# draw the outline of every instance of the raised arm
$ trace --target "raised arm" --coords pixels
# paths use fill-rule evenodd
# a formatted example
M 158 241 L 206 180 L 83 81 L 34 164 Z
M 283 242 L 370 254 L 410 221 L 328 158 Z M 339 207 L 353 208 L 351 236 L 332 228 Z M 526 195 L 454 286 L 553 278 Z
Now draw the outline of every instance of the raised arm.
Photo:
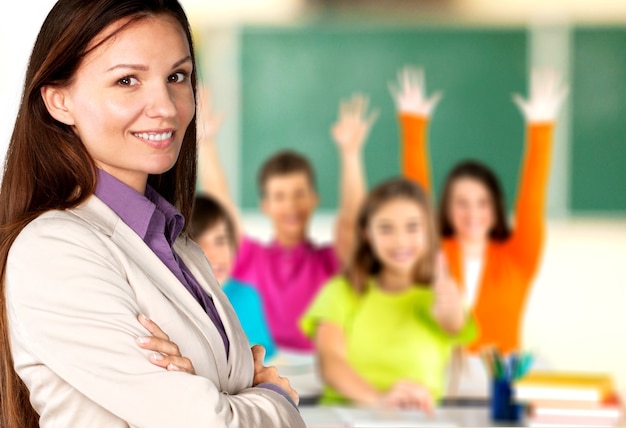
M 427 99 L 426 94 L 424 73 L 422 68 L 405 67 L 398 74 L 398 82 L 389 84 L 389 89 L 395 103 L 401 127 L 402 142 L 401 157 L 402 172 L 404 176 L 419 183 L 428 193 L 431 189 L 429 159 L 427 140 L 427 127 L 431 116 L 442 95 L 440 91 L 436 92 Z
M 335 248 L 337 256 L 344 266 L 348 263 L 354 247 L 356 218 L 361 204 L 365 197 L 366 191 L 366 181 L 363 165 L 362 150 L 370 130 L 378 115 L 378 112 L 368 112 L 368 98 L 362 95 L 354 95 L 350 100 L 341 101 L 338 120 L 331 129 L 331 135 L 338 147 L 341 167 L 339 210 L 335 228 Z
M 215 114 L 212 109 L 209 91 L 205 86 L 198 86 L 197 115 L 198 165 L 198 172 L 200 180 L 201 191 L 213 197 L 228 211 L 232 218 L 236 229 L 235 234 L 239 239 L 243 230 L 240 214 L 230 194 L 226 177 L 219 159 L 219 155 L 215 142 L 215 137 L 223 119 L 221 115 Z
M 560 76 L 552 70 L 533 70 L 531 77 L 530 99 L 526 100 L 519 95 L 514 95 L 514 101 L 519 107 L 525 119 L 527 128 L 527 140 L 522 168 L 516 205 L 516 214 L 514 231 L 509 243 L 515 254 L 517 260 L 526 267 L 525 271 L 530 275 L 534 274 L 538 265 L 544 240 L 547 191 L 551 161 L 553 132 L 558 111 L 568 92 L 567 87 L 562 84 Z

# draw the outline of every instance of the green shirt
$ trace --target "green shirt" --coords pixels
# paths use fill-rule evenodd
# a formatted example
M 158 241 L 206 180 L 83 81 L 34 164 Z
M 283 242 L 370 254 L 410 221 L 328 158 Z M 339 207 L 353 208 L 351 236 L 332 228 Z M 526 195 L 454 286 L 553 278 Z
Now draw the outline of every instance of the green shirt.
M 431 310 L 435 298 L 431 288 L 417 285 L 400 292 L 389 292 L 380 288 L 374 280 L 370 280 L 364 292 L 359 296 L 344 276 L 339 276 L 332 279 L 324 286 L 300 321 L 300 325 L 305 334 L 312 338 L 320 321 L 331 322 L 342 328 L 346 341 L 348 362 L 356 372 L 378 390 L 385 391 L 392 387 L 398 380 L 412 380 L 426 386 L 437 400 L 443 393 L 445 371 L 454 345 L 466 343 L 474 339 L 477 333 L 475 321 L 470 317 L 461 331 L 453 336 L 445 332 L 432 317 Z M 349 401 L 327 384 L 320 401 L 324 404 L 340 404 Z

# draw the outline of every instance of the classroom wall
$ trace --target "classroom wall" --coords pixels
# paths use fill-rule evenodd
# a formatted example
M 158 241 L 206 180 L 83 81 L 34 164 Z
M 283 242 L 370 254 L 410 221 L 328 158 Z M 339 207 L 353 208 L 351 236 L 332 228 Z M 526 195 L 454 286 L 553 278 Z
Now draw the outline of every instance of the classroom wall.
M 554 367 L 581 370 L 591 369 L 612 371 L 618 379 L 622 392 L 626 397 L 626 367 L 621 360 L 626 353 L 625 337 L 626 313 L 624 306 L 626 299 L 626 220 L 617 218 L 595 217 L 571 217 L 567 215 L 550 221 L 544 262 L 529 302 L 524 334 L 524 344 L 542 354 Z M 236 124 L 226 123 L 220 135 L 220 145 L 230 147 L 230 158 L 226 159 L 233 168 L 228 172 L 237 192 L 238 185 L 236 181 L 240 171 L 237 141 L 239 132 L 237 126 L 238 99 L 225 100 L 240 89 L 237 70 L 238 28 L 235 24 L 241 22 L 242 11 L 254 10 L 265 22 L 290 20 L 306 9 L 301 0 L 266 0 L 266 8 L 254 9 L 251 5 L 256 2 L 237 3 L 240 10 L 225 11 L 223 20 L 215 10 L 217 3 L 198 0 L 181 0 L 188 7 L 192 21 L 203 24 L 219 22 L 219 33 L 223 39 L 222 48 L 204 56 L 224 59 L 221 69 L 206 71 L 213 82 L 224 82 L 218 104 Z M 31 0 L 27 2 L 12 1 L 3 6 L 3 12 L 0 16 L 0 56 L 3 60 L 0 76 L 0 155 L 3 160 L 21 91 L 26 62 L 39 27 L 50 7 L 54 4 L 54 0 Z M 538 4 L 554 3 L 541 0 L 456 0 L 455 5 L 459 14 L 478 20 L 484 19 L 504 25 L 512 22 L 527 23 L 537 15 Z M 622 27 L 626 22 L 626 3 L 621 0 L 563 0 L 558 2 L 570 22 L 586 21 L 618 23 Z M 311 232 L 318 240 L 329 241 L 333 215 L 321 212 L 314 220 Z M 254 210 L 245 215 L 246 224 L 253 235 L 268 239 L 270 234 L 267 222 Z M 624 195 L 624 183 L 620 183 L 610 191 Z M 568 162 L 566 152 L 558 156 L 555 162 Z M 247 22 L 258 22 L 253 14 L 245 13 Z M 626 158 L 621 151 L 614 158 Z M 624 59 L 623 52 L 616 59 Z M 616 150 L 623 148 L 623 144 L 616 146 Z

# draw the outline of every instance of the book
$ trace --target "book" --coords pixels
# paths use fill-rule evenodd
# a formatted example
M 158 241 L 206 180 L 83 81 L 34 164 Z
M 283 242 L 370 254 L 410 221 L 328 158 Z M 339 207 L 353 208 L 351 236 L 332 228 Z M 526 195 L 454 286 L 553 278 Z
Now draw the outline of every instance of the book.
M 537 427 L 550 428 L 554 427 L 573 428 L 613 428 L 618 425 L 615 423 L 606 424 L 598 423 L 591 423 L 582 422 L 584 423 L 564 422 L 553 423 L 542 421 L 527 420 L 526 424 L 529 427 Z
M 602 401 L 583 401 L 561 400 L 534 400 L 530 403 L 534 408 L 555 409 L 604 409 L 611 408 L 623 410 L 621 401 L 616 393 L 615 392 Z
M 541 423 L 556 424 L 567 424 L 587 426 L 606 426 L 613 427 L 618 425 L 620 418 L 618 417 L 577 417 L 571 416 L 567 417 L 561 416 L 542 416 L 540 417 L 529 417 L 527 421 L 537 424 Z
M 534 404 L 531 410 L 531 415 L 535 417 L 561 417 L 600 418 L 606 418 L 619 419 L 623 413 L 621 408 L 616 405 L 604 406 L 600 406 L 596 408 L 584 408 L 550 407 L 540 407 Z
M 530 373 L 514 383 L 514 396 L 517 401 L 524 402 L 543 400 L 556 400 L 590 402 L 603 402 L 613 394 L 614 386 L 611 376 L 604 374 L 553 372 L 542 372 L 536 371 Z
M 623 409 L 617 394 L 612 394 L 608 399 L 603 402 L 598 403 L 569 401 L 539 401 L 531 403 L 530 411 L 527 421 L 530 426 L 568 426 L 577 427 L 581 426 L 606 427 L 614 427 L 619 425 L 623 417 Z

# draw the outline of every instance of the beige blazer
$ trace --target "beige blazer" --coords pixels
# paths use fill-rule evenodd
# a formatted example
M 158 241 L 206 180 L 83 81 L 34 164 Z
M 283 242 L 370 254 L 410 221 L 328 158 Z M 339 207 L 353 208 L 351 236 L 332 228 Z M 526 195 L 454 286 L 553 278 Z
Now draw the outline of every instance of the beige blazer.
M 186 289 L 140 238 L 102 201 L 93 196 L 74 210 L 48 212 L 30 223 L 20 234 L 10 250 L 6 274 L 6 293 L 12 353 L 16 370 L 29 389 L 32 406 L 41 416 L 41 427 L 165 427 L 170 428 L 219 427 L 304 427 L 304 423 L 295 407 L 279 394 L 264 388 L 252 388 L 253 362 L 247 339 L 230 304 L 217 283 L 202 251 L 187 238 L 178 238 L 174 249 L 214 301 L 230 341 L 230 352 L 227 360 L 222 340 L 214 324 Z M 143 313 L 155 321 L 180 348 L 181 354 L 192 359 L 197 375 L 168 371 L 151 364 L 148 359 L 150 353 L 137 346 L 136 338 L 148 334 L 137 320 L 138 313 Z

